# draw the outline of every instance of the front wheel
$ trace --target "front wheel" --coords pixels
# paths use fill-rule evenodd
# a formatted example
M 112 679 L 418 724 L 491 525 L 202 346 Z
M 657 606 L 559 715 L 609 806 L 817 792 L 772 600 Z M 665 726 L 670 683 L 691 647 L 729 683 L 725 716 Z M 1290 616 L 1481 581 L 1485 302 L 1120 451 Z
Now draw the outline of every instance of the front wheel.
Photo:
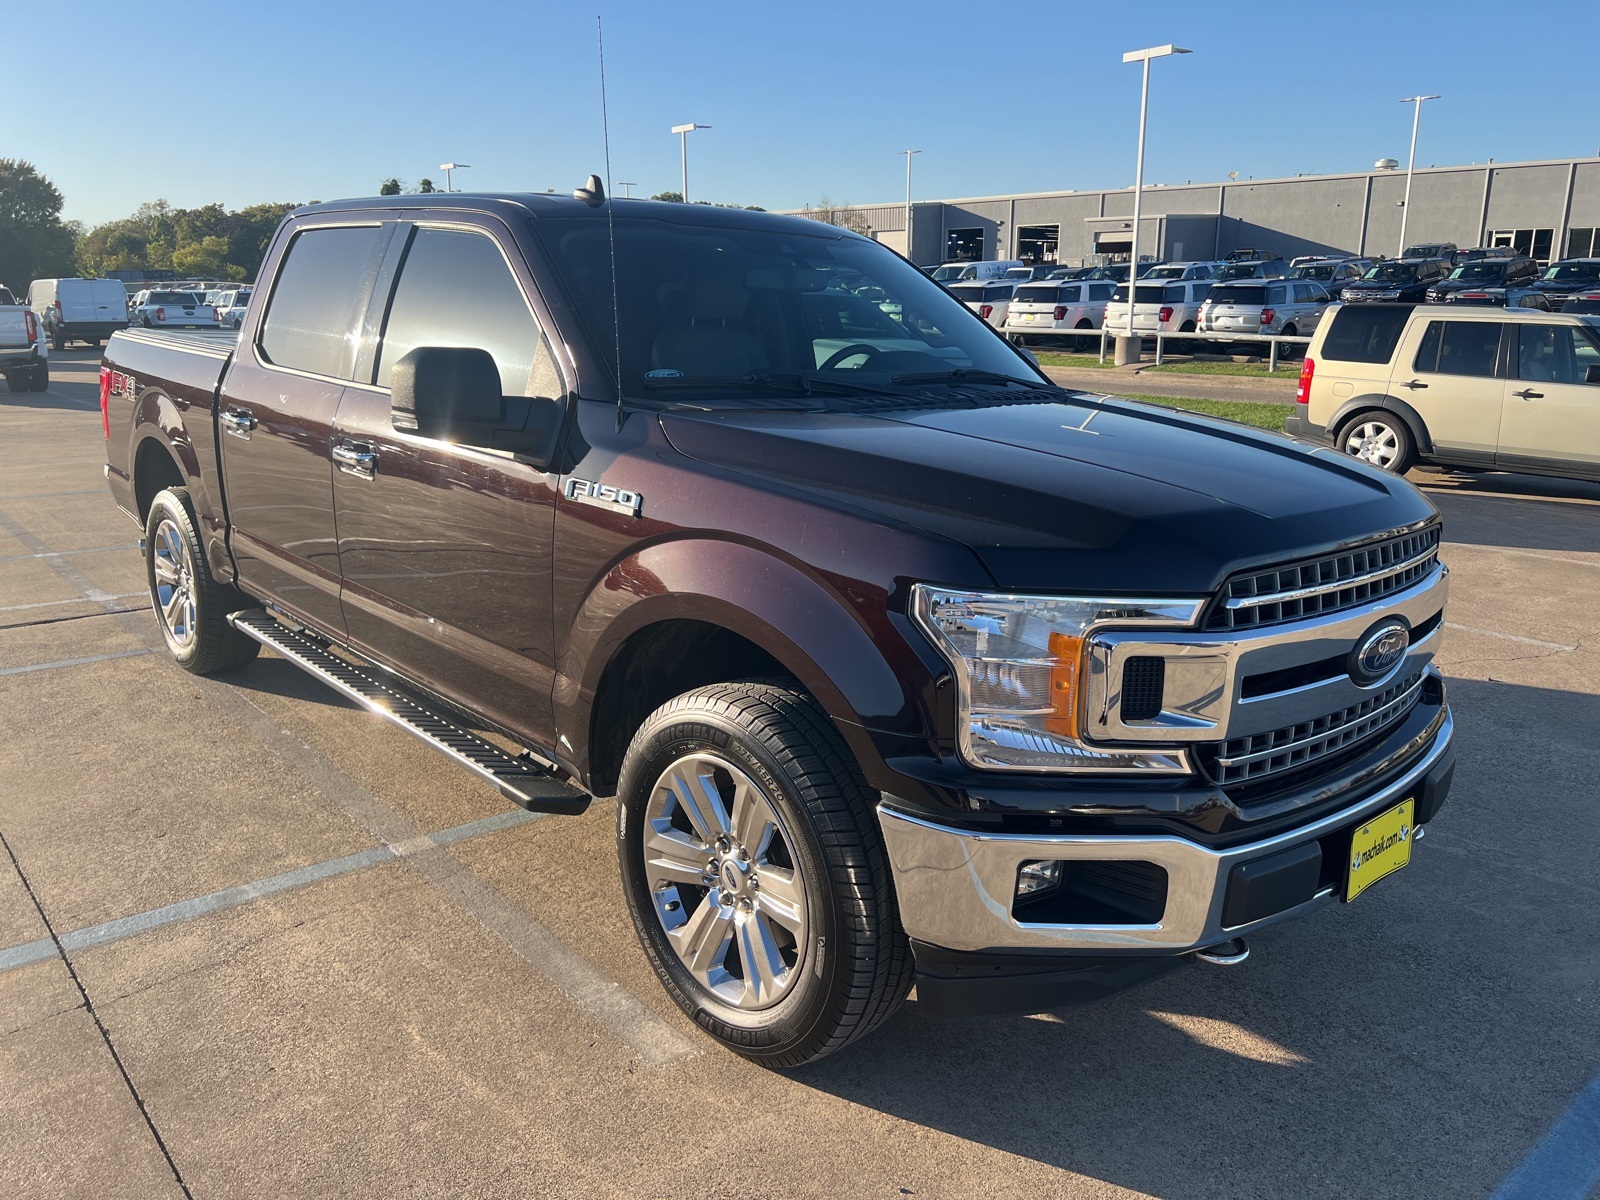
M 626 902 L 647 957 L 669 995 L 694 1021 L 730 1050 L 767 1065 L 790 1068 L 815 1060 L 866 1034 L 892 1015 L 909 989 L 913 971 L 908 942 L 899 922 L 887 860 L 868 788 L 839 734 L 813 700 L 778 682 L 737 682 L 709 686 L 674 699 L 651 715 L 635 735 L 624 759 L 619 786 L 618 850 Z
M 244 607 L 250 602 L 211 575 L 190 509 L 187 488 L 167 488 L 154 498 L 146 522 L 147 579 L 154 613 L 171 656 L 183 669 L 201 676 L 240 668 L 255 659 L 260 644 L 227 623 L 228 611 Z
M 1343 452 L 1394 474 L 1404 474 L 1413 464 L 1415 457 L 1414 443 L 1409 429 L 1403 421 L 1385 412 L 1367 412 L 1357 416 L 1341 427 L 1335 442 Z

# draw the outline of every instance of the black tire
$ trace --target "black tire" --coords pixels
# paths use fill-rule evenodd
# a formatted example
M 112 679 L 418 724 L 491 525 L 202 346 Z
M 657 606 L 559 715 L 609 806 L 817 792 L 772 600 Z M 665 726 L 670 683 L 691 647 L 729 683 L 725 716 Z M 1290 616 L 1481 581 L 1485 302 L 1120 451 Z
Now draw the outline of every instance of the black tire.
M 1404 475 L 1416 462 L 1415 440 L 1406 422 L 1392 413 L 1382 410 L 1367 410 L 1351 417 L 1340 426 L 1335 438 L 1335 446 L 1342 452 L 1397 475 Z
M 86 344 L 92 348 L 98 348 L 101 344 L 101 338 L 91 338 L 86 340 Z
M 27 382 L 24 376 L 20 373 L 8 373 L 5 377 L 6 385 L 9 392 L 18 393 L 27 390 Z
M 47 362 L 39 362 L 32 369 L 29 379 L 29 390 L 36 393 L 41 393 L 47 391 L 49 387 L 49 368 Z
M 52 348 L 59 352 L 67 349 L 67 338 L 61 331 L 57 330 L 51 334 Z
M 1304 348 L 1292 343 L 1279 343 L 1278 361 L 1294 361 L 1297 354 Z M 1285 326 L 1281 332 L 1281 336 L 1298 336 L 1298 331 L 1296 325 L 1290 324 Z
M 146 521 L 146 575 L 154 614 L 170 654 L 179 665 L 193 674 L 208 675 L 237 669 L 255 660 L 261 645 L 227 623 L 227 614 L 252 605 L 250 600 L 212 577 L 195 525 L 187 488 L 164 489 L 153 499 Z M 192 609 L 182 624 L 193 631 L 186 639 L 175 633 L 174 622 L 164 615 L 158 583 L 158 559 L 170 544 L 169 529 L 179 544 L 171 547 L 185 558 L 186 593 L 192 600 Z
M 645 953 L 667 993 L 698 1025 L 727 1048 L 769 1067 L 796 1067 L 822 1057 L 867 1034 L 894 1013 L 911 987 L 914 970 L 909 945 L 898 916 L 889 866 L 874 812 L 874 797 L 837 730 L 814 701 L 779 681 L 742 681 L 707 686 L 674 699 L 652 713 L 636 733 L 625 756 L 619 782 L 618 850 L 626 902 Z M 643 841 L 647 807 L 669 768 L 696 754 L 722 759 L 742 771 L 774 814 L 793 874 L 804 881 L 807 945 L 795 945 L 789 990 L 769 1007 L 752 1011 L 723 999 L 693 976 L 665 932 L 647 870 Z M 709 891 L 697 901 L 694 887 L 669 893 L 684 900 L 683 924 L 690 922 L 688 906 L 715 903 Z

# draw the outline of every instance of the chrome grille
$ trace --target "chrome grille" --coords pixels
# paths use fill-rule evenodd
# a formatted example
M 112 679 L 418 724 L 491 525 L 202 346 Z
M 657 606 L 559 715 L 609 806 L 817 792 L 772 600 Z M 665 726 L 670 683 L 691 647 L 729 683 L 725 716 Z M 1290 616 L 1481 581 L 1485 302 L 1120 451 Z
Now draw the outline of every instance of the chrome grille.
M 1416 532 L 1377 541 L 1336 553 L 1268 569 L 1238 574 L 1229 579 L 1207 618 L 1206 629 L 1228 630 L 1273 625 L 1352 608 L 1405 589 L 1429 573 L 1438 562 L 1440 526 L 1434 525 Z
M 1302 767 L 1368 739 L 1408 715 L 1421 696 L 1424 674 L 1421 669 L 1360 703 L 1295 725 L 1199 747 L 1198 759 L 1213 782 L 1223 785 L 1252 781 Z

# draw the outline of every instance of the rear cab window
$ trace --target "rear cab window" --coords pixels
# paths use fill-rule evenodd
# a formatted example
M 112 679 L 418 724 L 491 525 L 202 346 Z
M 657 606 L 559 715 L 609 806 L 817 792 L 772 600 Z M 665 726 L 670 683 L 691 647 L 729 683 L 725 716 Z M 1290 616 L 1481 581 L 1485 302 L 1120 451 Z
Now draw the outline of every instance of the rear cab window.
M 342 380 L 351 380 L 358 340 L 354 335 L 360 327 L 389 231 L 377 225 L 359 226 L 311 227 L 296 232 L 277 274 L 257 344 L 261 356 L 272 365 Z

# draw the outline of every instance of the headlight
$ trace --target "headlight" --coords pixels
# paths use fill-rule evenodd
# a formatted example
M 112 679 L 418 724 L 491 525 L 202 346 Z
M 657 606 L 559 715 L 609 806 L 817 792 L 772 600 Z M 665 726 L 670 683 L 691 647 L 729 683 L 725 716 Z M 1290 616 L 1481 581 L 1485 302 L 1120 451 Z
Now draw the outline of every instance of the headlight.
M 913 586 L 912 616 L 953 666 L 958 684 L 960 740 L 963 758 L 975 767 L 1043 772 L 1148 772 L 1186 774 L 1189 764 L 1180 749 L 1128 749 L 1090 746 L 1082 736 L 1081 708 L 1086 639 L 1093 629 L 1104 626 L 1164 626 L 1178 629 L 1192 624 L 1204 600 L 1162 601 L 1003 595 L 956 591 L 920 584 Z

